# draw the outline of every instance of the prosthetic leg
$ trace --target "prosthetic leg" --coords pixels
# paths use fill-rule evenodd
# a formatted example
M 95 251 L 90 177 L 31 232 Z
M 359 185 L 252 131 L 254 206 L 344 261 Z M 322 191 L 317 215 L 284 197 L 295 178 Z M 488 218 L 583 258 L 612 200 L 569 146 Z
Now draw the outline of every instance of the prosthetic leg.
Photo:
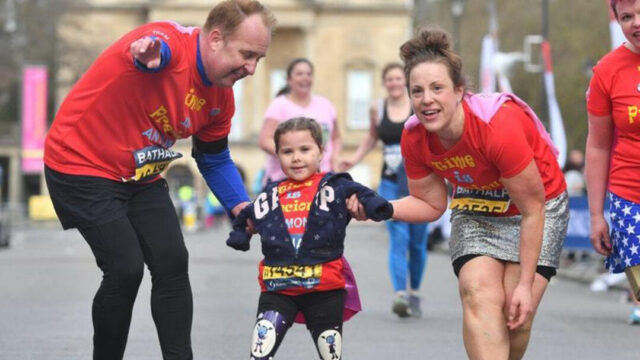
M 291 324 L 287 324 L 284 316 L 276 311 L 267 311 L 259 314 L 252 336 L 250 355 L 250 360 L 269 360 L 273 358 L 288 329 Z
M 334 327 L 310 330 L 319 355 L 321 360 L 340 360 L 342 353 L 342 331 L 341 326 L 336 326 Z

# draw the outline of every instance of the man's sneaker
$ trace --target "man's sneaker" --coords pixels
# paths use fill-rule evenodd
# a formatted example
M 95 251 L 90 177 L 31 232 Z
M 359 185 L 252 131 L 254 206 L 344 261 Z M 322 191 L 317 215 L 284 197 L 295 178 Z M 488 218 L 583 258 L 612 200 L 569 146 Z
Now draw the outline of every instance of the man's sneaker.
M 398 296 L 397 296 L 393 303 L 392 308 L 393 313 L 397 314 L 399 317 L 403 318 L 411 316 L 411 311 L 409 305 L 408 297 L 405 295 L 400 295 Z
M 415 295 L 410 295 L 408 299 L 409 303 L 409 308 L 411 316 L 419 318 L 422 317 L 423 313 L 421 307 L 421 299 L 419 296 Z
M 630 315 L 628 322 L 631 325 L 640 325 L 640 307 L 636 307 L 638 306 L 634 307 Z

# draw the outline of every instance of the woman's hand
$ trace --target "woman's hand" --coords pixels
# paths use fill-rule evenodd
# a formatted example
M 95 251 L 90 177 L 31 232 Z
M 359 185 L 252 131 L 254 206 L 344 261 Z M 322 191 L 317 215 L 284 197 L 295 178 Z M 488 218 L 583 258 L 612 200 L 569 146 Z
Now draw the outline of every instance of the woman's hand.
M 346 158 L 340 158 L 338 162 L 336 167 L 336 171 L 341 172 L 345 172 L 352 168 L 356 163 L 352 159 Z
M 510 330 L 514 330 L 520 327 L 530 319 L 533 313 L 531 286 L 521 283 L 519 283 L 514 290 L 510 303 L 508 305 L 508 313 L 507 326 Z
M 368 218 L 365 212 L 364 207 L 357 197 L 356 194 L 352 194 L 346 201 L 347 208 L 349 212 L 353 218 L 360 221 L 367 220 Z
M 590 239 L 593 246 L 596 251 L 601 254 L 607 256 L 612 253 L 612 248 L 611 241 L 609 235 L 609 227 L 604 217 L 605 216 L 592 216 L 590 224 Z

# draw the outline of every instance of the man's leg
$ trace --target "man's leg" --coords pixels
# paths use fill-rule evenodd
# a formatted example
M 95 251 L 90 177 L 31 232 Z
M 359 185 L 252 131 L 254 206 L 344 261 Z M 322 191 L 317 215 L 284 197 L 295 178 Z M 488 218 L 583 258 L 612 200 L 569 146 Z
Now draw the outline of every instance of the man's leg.
M 148 266 L 152 280 L 151 306 L 153 318 L 156 326 L 164 360 L 175 359 L 185 360 L 193 358 L 191 346 L 191 331 L 193 311 L 192 295 L 188 273 L 188 255 L 174 206 L 169 196 L 166 181 L 160 180 L 135 192 L 130 200 L 128 216 L 140 240 L 144 254 L 144 259 Z
M 106 224 L 84 228 L 79 230 L 91 248 L 96 259 L 97 264 L 103 273 L 102 281 L 93 301 L 92 312 L 94 331 L 94 360 L 107 360 L 122 359 L 127 341 L 133 306 L 143 274 L 143 256 L 135 231 L 126 217 L 122 217 Z

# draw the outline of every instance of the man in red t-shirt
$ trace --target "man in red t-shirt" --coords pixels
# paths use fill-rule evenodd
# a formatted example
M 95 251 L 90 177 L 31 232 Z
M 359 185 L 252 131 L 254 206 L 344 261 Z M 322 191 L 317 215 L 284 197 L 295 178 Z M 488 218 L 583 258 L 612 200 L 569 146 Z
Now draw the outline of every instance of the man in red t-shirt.
M 121 359 L 125 349 L 133 305 L 146 263 L 152 276 L 152 311 L 164 359 L 193 359 L 190 336 L 193 304 L 188 274 L 188 256 L 176 212 L 168 193 L 166 181 L 159 175 L 171 162 L 183 155 L 169 148 L 179 139 L 193 137 L 193 155 L 204 178 L 228 213 L 236 215 L 249 201 L 238 172 L 229 154 L 228 139 L 234 108 L 232 85 L 238 80 L 254 73 L 258 62 L 266 54 L 275 22 L 272 13 L 255 0 L 226 0 L 213 8 L 202 28 L 187 27 L 171 22 L 157 22 L 144 25 L 125 35 L 104 51 L 72 89 L 60 107 L 46 140 L 45 149 L 45 177 L 56 212 L 64 228 L 77 228 L 90 246 L 104 275 L 93 303 L 94 359 Z

